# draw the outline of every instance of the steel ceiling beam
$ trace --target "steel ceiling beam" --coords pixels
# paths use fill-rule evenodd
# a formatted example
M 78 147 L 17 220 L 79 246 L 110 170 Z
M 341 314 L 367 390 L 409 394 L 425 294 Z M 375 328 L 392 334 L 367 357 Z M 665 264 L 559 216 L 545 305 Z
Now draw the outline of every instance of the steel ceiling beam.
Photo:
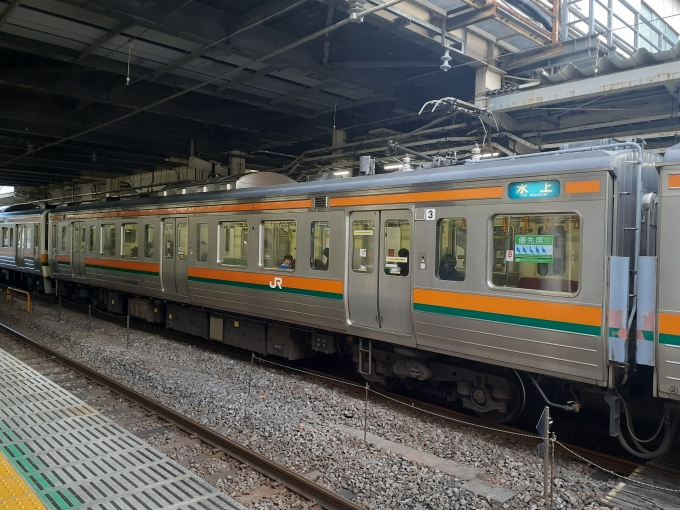
M 606 95 L 662 85 L 668 85 L 680 83 L 680 61 L 676 60 L 646 67 L 592 77 L 553 85 L 538 87 L 524 91 L 516 92 L 494 96 L 487 96 L 477 100 L 475 104 L 495 112 L 505 112 L 523 109 L 534 106 L 542 106 L 580 99 L 584 100 L 599 95 Z
M 20 5 L 21 0 L 9 0 L 8 4 L 2 12 L 0 12 L 0 28 L 2 25 L 16 9 Z
M 292 99 L 297 99 L 316 92 L 322 91 L 330 87 L 337 85 L 339 83 L 333 79 L 329 79 L 321 83 L 311 87 L 301 89 L 281 96 L 273 99 L 270 101 L 271 103 L 282 102 L 286 102 Z
M 164 66 L 153 73 L 153 77 L 157 78 L 161 75 L 177 67 L 181 66 L 202 56 L 208 54 L 217 50 L 220 43 L 240 33 L 263 23 L 273 18 L 291 10 L 307 2 L 309 0 L 269 0 L 268 2 L 253 9 L 238 17 L 227 25 L 225 30 L 228 34 L 221 39 L 174 61 Z
M 124 20 L 119 22 L 116 26 L 109 31 L 105 33 L 82 51 L 80 53 L 78 57 L 80 59 L 84 58 L 126 30 L 131 28 L 135 25 L 134 21 Z
M 496 18 L 497 14 L 497 9 L 495 4 L 491 3 L 480 8 L 477 8 L 471 11 L 461 14 L 446 18 L 445 30 L 448 32 L 484 21 L 489 19 Z
M 171 95 L 164 99 L 155 102 L 138 109 L 115 118 L 54 141 L 42 146 L 41 149 L 55 146 L 70 140 L 75 139 L 114 124 L 117 124 L 133 116 L 153 108 L 159 105 L 172 100 L 192 91 L 201 89 L 208 84 L 229 76 L 248 67 L 254 63 L 261 63 L 287 51 L 294 48 L 316 39 L 321 36 L 334 31 L 350 23 L 350 17 L 345 19 L 326 28 L 315 32 L 299 39 L 294 42 L 279 48 L 269 53 L 251 61 L 233 70 L 225 72 L 199 84 Z M 404 0 L 389 0 L 380 6 L 365 10 L 365 15 L 382 10 L 403 1 Z M 0 163 L 1 168 L 21 158 L 23 156 L 18 156 L 5 163 Z M 28 151 L 25 155 L 29 155 Z

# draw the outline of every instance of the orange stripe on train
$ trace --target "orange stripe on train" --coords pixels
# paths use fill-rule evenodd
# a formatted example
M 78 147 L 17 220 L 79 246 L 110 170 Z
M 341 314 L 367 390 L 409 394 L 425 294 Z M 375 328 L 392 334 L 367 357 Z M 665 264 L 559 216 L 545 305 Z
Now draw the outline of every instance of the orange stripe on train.
M 125 261 L 110 259 L 86 257 L 85 262 L 86 265 L 123 269 L 127 269 L 135 271 L 142 271 L 159 272 L 159 264 L 155 263 L 150 263 L 130 261 Z
M 66 216 L 66 220 L 85 219 L 95 219 L 155 216 L 171 216 L 204 213 L 236 212 L 243 211 L 277 210 L 288 209 L 308 209 L 312 207 L 312 203 L 311 199 L 305 199 L 303 200 L 294 200 L 270 202 L 245 203 L 235 204 L 228 204 L 208 206 L 198 206 L 180 207 L 164 209 L 151 209 L 133 210 L 99 213 L 70 214 Z
M 565 191 L 567 194 L 590 193 L 599 193 L 601 184 L 599 180 L 593 180 L 589 181 L 581 181 L 565 182 Z
M 600 326 L 602 321 L 602 311 L 600 307 L 537 301 L 525 299 L 486 296 L 473 294 L 420 289 L 414 289 L 414 303 L 436 306 L 517 316 L 528 318 L 583 324 L 594 326 Z
M 659 313 L 659 334 L 667 334 L 676 335 L 680 336 L 680 314 Z
M 284 272 L 273 274 L 261 274 L 238 271 L 199 268 L 195 267 L 188 267 L 188 277 L 202 278 L 260 285 L 269 285 L 277 278 L 282 278 L 282 285 L 292 288 L 322 292 L 336 293 L 343 294 L 343 282 L 338 280 L 330 280 L 291 276 Z
M 499 198 L 503 198 L 504 188 L 499 186 L 494 187 L 472 188 L 424 192 L 381 195 L 358 196 L 330 198 L 330 207 L 370 205 L 402 204 L 428 202 Z

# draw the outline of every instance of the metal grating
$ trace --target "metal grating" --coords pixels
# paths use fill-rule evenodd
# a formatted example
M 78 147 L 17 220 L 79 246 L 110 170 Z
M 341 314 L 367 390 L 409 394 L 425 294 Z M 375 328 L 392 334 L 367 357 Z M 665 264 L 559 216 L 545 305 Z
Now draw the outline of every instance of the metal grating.
M 150 510 L 183 508 L 209 510 L 244 508 L 183 467 L 168 458 L 53 382 L 0 349 L 0 453 L 7 459 L 49 510 L 91 509 L 95 510 Z
M 313 204 L 314 208 L 327 208 L 329 205 L 329 197 L 327 196 L 315 196 L 317 197 L 313 197 Z

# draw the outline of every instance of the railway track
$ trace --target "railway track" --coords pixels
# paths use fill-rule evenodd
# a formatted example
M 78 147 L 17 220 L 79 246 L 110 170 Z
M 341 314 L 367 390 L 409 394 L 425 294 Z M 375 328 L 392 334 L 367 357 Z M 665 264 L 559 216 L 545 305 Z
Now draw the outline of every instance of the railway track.
M 28 346 L 54 361 L 146 410 L 161 419 L 209 445 L 222 451 L 230 457 L 253 468 L 260 473 L 282 484 L 295 493 L 328 509 L 335 510 L 360 510 L 361 507 L 321 485 L 306 478 L 302 475 L 283 466 L 210 429 L 114 380 L 58 352 L 35 341 L 4 324 L 0 323 L 0 331 Z
M 502 436 L 512 436 L 517 442 L 533 447 L 543 441 L 536 435 L 531 436 L 526 430 L 504 425 L 490 424 L 482 419 L 410 397 L 390 392 L 380 392 L 372 390 L 372 397 L 382 398 L 406 406 L 411 409 L 429 413 L 460 424 L 475 427 L 483 427 L 487 432 Z M 639 473 L 643 468 L 646 474 L 652 477 L 658 476 L 680 485 L 680 473 L 618 457 L 575 445 L 563 443 L 557 445 L 555 454 L 581 461 L 585 461 L 625 477 Z M 205 340 L 142 321 L 133 320 L 130 325 L 147 332 L 161 335 L 224 354 L 249 360 L 251 356 L 238 349 L 218 343 Z M 280 369 L 303 374 L 307 377 L 312 377 L 331 385 L 353 392 L 363 398 L 365 390 L 352 380 L 341 378 L 335 375 L 331 377 L 326 373 L 308 368 L 302 368 L 294 363 L 278 359 L 273 363 L 265 358 L 254 357 L 254 362 L 273 365 Z M 83 312 L 82 306 L 67 306 L 73 310 Z

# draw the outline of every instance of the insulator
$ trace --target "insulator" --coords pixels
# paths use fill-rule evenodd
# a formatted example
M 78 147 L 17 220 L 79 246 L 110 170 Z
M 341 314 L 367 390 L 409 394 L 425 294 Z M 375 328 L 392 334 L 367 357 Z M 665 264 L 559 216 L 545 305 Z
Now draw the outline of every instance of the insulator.
M 350 20 L 353 22 L 362 22 L 364 17 L 360 15 L 364 10 L 364 5 L 367 0 L 350 0 L 350 6 L 349 10 Z
M 450 51 L 446 50 L 444 55 L 441 58 L 442 62 L 443 62 L 441 66 L 440 64 L 440 69 L 441 69 L 446 72 L 450 69 L 451 69 L 449 62 L 452 58 L 450 55 Z

